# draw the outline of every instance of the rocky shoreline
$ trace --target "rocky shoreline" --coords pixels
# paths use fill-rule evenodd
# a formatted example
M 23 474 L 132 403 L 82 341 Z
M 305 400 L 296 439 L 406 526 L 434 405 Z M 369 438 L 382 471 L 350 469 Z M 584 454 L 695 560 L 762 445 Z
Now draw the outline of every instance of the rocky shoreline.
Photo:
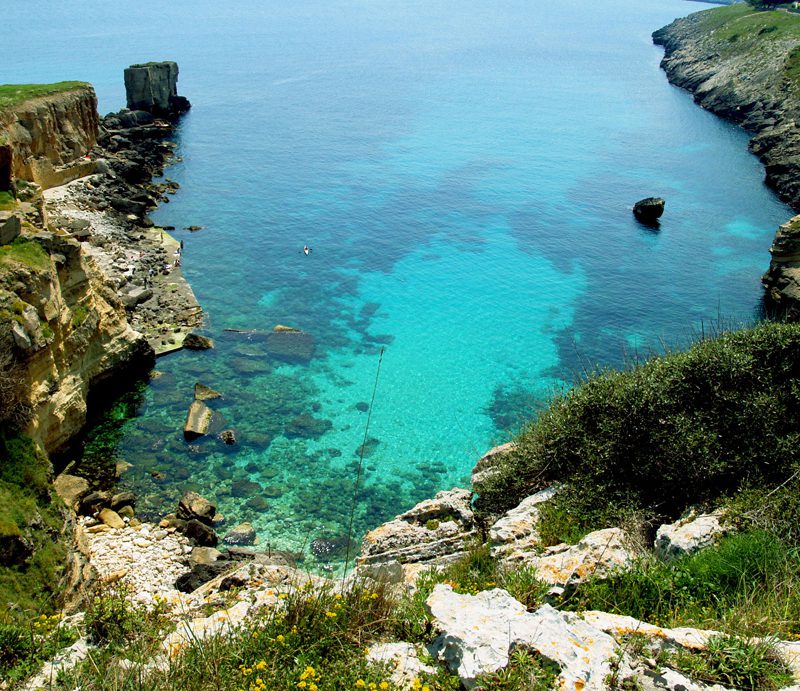
M 679 19 L 653 33 L 653 43 L 664 47 L 665 53 L 661 65 L 671 83 L 690 92 L 700 106 L 744 128 L 753 134 L 749 147 L 765 166 L 765 183 L 796 211 L 800 211 L 800 129 L 797 124 L 800 117 L 800 98 L 788 74 L 787 60 L 800 45 L 800 32 L 773 40 L 768 37 L 777 30 L 768 24 L 753 37 L 733 35 L 722 39 L 716 28 L 707 23 L 708 13 L 716 10 L 706 10 Z M 770 267 L 762 277 L 767 307 L 778 315 L 795 320 L 800 318 L 800 217 L 795 217 L 781 227 L 772 246 Z
M 55 227 L 80 239 L 86 251 L 124 304 L 130 325 L 145 336 L 157 356 L 181 348 L 186 335 L 203 323 L 202 310 L 181 271 L 182 243 L 174 239 L 165 229 L 154 226 L 146 215 L 178 190 L 178 184 L 170 181 L 153 182 L 174 159 L 174 144 L 166 139 L 174 130 L 172 123 L 156 120 L 148 112 L 122 111 L 101 119 L 99 141 L 89 154 L 95 165 L 96 173 L 44 192 L 45 206 L 49 219 Z

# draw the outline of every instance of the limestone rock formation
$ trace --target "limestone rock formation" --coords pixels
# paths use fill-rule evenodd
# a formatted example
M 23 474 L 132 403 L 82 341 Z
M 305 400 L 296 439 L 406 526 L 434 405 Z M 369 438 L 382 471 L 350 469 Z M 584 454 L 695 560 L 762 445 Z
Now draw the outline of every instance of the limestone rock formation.
M 0 112 L 0 141 L 4 142 L 0 163 L 0 189 L 7 189 L 17 179 L 35 182 L 44 189 L 65 183 L 94 171 L 94 161 L 84 158 L 97 141 L 99 121 L 96 94 L 89 84 L 77 84 L 70 89 L 30 99 Z
M 386 578 L 394 582 L 401 582 L 406 579 L 413 580 L 413 576 L 424 568 L 450 563 L 464 554 L 468 542 L 478 536 L 471 504 L 472 492 L 459 488 L 448 491 L 439 492 L 434 498 L 421 502 L 405 513 L 369 532 L 363 539 L 361 554 L 357 561 L 359 575 Z
M 474 688 L 479 675 L 492 673 L 507 666 L 511 651 L 519 648 L 532 649 L 557 663 L 561 669 L 557 683 L 559 689 L 605 690 L 605 679 L 611 672 L 611 661 L 619 649 L 611 636 L 588 624 L 575 614 L 561 612 L 545 604 L 532 613 L 502 589 L 484 591 L 474 596 L 455 594 L 450 585 L 438 584 L 426 602 L 426 607 L 434 620 L 434 627 L 442 633 L 431 645 L 435 657 L 457 674 L 466 688 Z
M 554 496 L 557 491 L 557 487 L 550 487 L 524 499 L 517 507 L 509 511 L 491 526 L 489 530 L 489 539 L 492 546 L 492 555 L 501 559 L 517 560 L 523 559 L 525 554 L 534 554 L 538 552 L 539 544 L 539 535 L 537 529 L 540 505 Z
M 657 531 L 654 546 L 657 554 L 664 558 L 675 558 L 695 553 L 716 543 L 726 532 L 720 522 L 720 513 L 712 513 L 711 514 L 691 515 L 672 524 L 661 525 Z
M 190 105 L 187 99 L 177 95 L 178 66 L 176 62 L 169 61 L 133 65 L 124 70 L 124 77 L 128 109 L 146 111 L 160 117 L 174 118 L 189 109 Z
M 491 476 L 494 467 L 502 456 L 511 452 L 516 447 L 512 441 L 504 444 L 494 447 L 484 454 L 478 461 L 474 467 L 471 474 L 471 481 L 474 488 Z
M 540 556 L 534 552 L 516 552 L 506 558 L 506 564 L 528 564 L 536 569 L 537 578 L 553 585 L 570 585 L 579 583 L 591 577 L 605 577 L 615 570 L 627 568 L 636 557 L 629 538 L 621 528 L 610 528 L 593 532 L 587 535 L 575 545 L 560 544 L 546 549 Z
M 437 669 L 420 661 L 418 652 L 414 644 L 403 642 L 391 642 L 389 643 L 381 643 L 373 645 L 368 648 L 366 657 L 369 662 L 379 664 L 388 664 L 393 669 L 388 680 L 400 689 L 409 690 L 414 688 L 414 681 L 424 674 L 435 674 Z

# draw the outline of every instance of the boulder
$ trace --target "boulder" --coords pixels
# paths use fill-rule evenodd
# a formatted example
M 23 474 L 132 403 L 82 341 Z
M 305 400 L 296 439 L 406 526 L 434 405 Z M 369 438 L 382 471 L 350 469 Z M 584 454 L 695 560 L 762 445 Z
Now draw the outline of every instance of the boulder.
M 4 534 L 0 534 L 0 564 L 4 566 L 20 566 L 27 562 L 34 554 L 34 546 L 32 542 L 16 531 L 16 527 L 12 524 L 11 526 L 13 530 Z
M 64 501 L 65 505 L 72 509 L 76 509 L 81 499 L 89 493 L 90 489 L 88 481 L 84 478 L 64 473 L 62 473 L 55 478 L 53 485 L 57 495 Z
M 392 670 L 388 680 L 399 689 L 415 689 L 415 681 L 424 674 L 435 675 L 437 671 L 434 667 L 422 663 L 416 648 L 413 644 L 405 642 L 391 642 L 372 645 L 367 649 L 366 658 L 370 663 L 380 665 L 389 665 Z
M 655 551 L 663 558 L 671 559 L 694 553 L 716 543 L 727 532 L 720 522 L 720 513 L 710 513 L 712 514 L 691 515 L 672 524 L 666 524 L 659 526 L 654 543 Z
M 21 224 L 20 217 L 14 213 L 6 211 L 0 211 L 0 245 L 6 245 L 11 243 L 14 239 L 20 235 L 21 229 Z
M 166 61 L 132 65 L 124 70 L 124 80 L 126 89 L 127 107 L 133 111 L 146 111 L 154 115 L 173 118 L 189 109 L 190 105 L 187 99 L 177 95 L 178 66 L 175 62 Z
M 110 504 L 110 508 L 115 511 L 119 512 L 120 509 L 126 506 L 135 507 L 136 499 L 134 492 L 124 491 L 116 494 L 111 497 Z
M 612 571 L 628 567 L 635 558 L 630 539 L 621 528 L 609 528 L 588 534 L 574 546 L 563 544 L 548 548 L 541 554 L 515 552 L 505 558 L 505 562 L 511 566 L 522 563 L 532 566 L 536 569 L 537 578 L 550 584 L 563 586 L 581 583 L 591 576 L 602 578 L 608 576 Z
M 195 400 L 190 406 L 184 428 L 184 436 L 188 439 L 195 439 L 207 434 L 211 425 L 214 414 L 212 410 L 202 402 Z
M 231 561 L 223 559 L 219 559 L 209 563 L 195 563 L 190 571 L 182 575 L 176 580 L 175 585 L 176 590 L 186 593 L 191 593 L 206 583 L 222 575 L 233 568 L 235 563 Z
M 186 335 L 183 342 L 183 347 L 192 350 L 201 350 L 212 349 L 214 346 L 214 341 L 210 338 L 193 332 Z
M 456 488 L 452 490 L 440 492 L 432 499 L 421 502 L 409 510 L 366 534 L 362 542 L 361 553 L 357 560 L 359 575 L 370 577 L 386 577 L 395 582 L 412 580 L 423 568 L 451 563 L 463 555 L 471 541 L 479 536 L 471 505 L 472 494 L 469 490 Z
M 656 223 L 663 213 L 665 206 L 665 201 L 663 198 L 649 197 L 636 202 L 633 208 L 633 213 L 637 220 L 646 223 Z
M 280 360 L 296 363 L 307 363 L 313 356 L 315 348 L 314 337 L 307 333 L 300 331 L 274 331 L 266 336 L 266 347 L 269 355 Z
M 98 517 L 101 522 L 111 528 L 119 530 L 123 529 L 127 526 L 121 516 L 115 511 L 109 508 L 104 508 L 99 512 Z
M 215 531 L 208 525 L 196 519 L 189 519 L 186 523 L 183 533 L 187 537 L 194 541 L 197 546 L 215 547 L 218 543 L 218 537 Z
M 236 526 L 224 536 L 223 541 L 225 544 L 239 546 L 246 546 L 255 544 L 256 540 L 256 531 L 249 522 L 245 522 Z
M 212 564 L 223 558 L 222 552 L 212 547 L 203 547 L 197 546 L 192 549 L 189 559 L 191 567 L 197 564 L 202 564 L 207 565 Z
M 237 442 L 236 434 L 234 430 L 230 429 L 227 429 L 220 432 L 219 437 L 226 445 L 235 445 Z
M 493 673 L 508 666 L 510 653 L 517 649 L 531 649 L 560 665 L 560 673 L 556 683 L 557 688 L 599 691 L 606 688 L 605 678 L 612 673 L 611 662 L 618 653 L 618 647 L 612 637 L 585 622 L 576 614 L 559 611 L 546 604 L 531 613 L 504 590 L 496 589 L 481 592 L 474 596 L 455 594 L 450 585 L 438 584 L 426 601 L 426 608 L 433 618 L 433 626 L 441 633 L 430 646 L 431 653 L 457 675 L 468 690 L 475 687 L 479 676 Z
M 80 515 L 93 516 L 103 508 L 110 505 L 111 495 L 108 491 L 94 491 L 83 497 L 79 502 L 77 511 Z
M 199 401 L 203 401 L 221 398 L 222 394 L 211 388 L 201 383 L 197 382 L 194 387 L 194 398 Z
M 197 520 L 211 526 L 213 522 L 216 512 L 216 506 L 194 491 L 189 491 L 184 494 L 179 503 L 176 513 L 177 518 L 184 521 Z

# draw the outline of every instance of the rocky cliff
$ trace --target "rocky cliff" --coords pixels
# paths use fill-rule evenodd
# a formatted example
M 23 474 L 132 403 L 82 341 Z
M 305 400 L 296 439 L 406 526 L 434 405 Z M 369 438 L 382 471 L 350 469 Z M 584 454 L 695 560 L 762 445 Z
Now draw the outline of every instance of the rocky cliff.
M 99 120 L 96 95 L 89 84 L 79 84 L 64 90 L 23 100 L 9 107 L 0 109 L 0 189 L 8 189 L 8 184 L 15 178 L 34 182 L 46 189 L 87 174 L 93 170 L 93 162 L 84 158 L 97 141 Z
M 80 243 L 69 235 L 42 231 L 26 223 L 21 237 L 0 256 L 0 331 L 12 334 L 6 346 L 12 348 L 22 391 L 20 402 L 30 410 L 28 433 L 49 452 L 64 446 L 82 427 L 86 420 L 86 402 L 89 390 L 105 379 L 123 370 L 150 365 L 152 351 L 143 336 L 129 325 L 123 305 L 90 259 L 82 252 Z
M 758 11 L 746 3 L 699 12 L 677 20 L 653 34 L 654 43 L 664 46 L 665 54 L 661 64 L 672 83 L 691 92 L 699 105 L 754 132 L 750 147 L 765 165 L 765 182 L 796 210 L 800 210 L 800 130 L 797 125 L 800 108 L 800 18 L 780 10 Z M 800 264 L 779 249 L 783 244 L 780 231 L 772 250 L 772 262 L 764 280 L 768 298 L 782 310 L 795 315 L 800 314 L 797 291 L 784 290 L 795 283 L 793 274 Z
M 177 116 L 189 109 L 190 105 L 187 99 L 177 94 L 178 67 L 177 63 L 170 61 L 132 65 L 124 71 L 124 76 L 128 109 L 148 111 L 156 116 L 172 118 Z

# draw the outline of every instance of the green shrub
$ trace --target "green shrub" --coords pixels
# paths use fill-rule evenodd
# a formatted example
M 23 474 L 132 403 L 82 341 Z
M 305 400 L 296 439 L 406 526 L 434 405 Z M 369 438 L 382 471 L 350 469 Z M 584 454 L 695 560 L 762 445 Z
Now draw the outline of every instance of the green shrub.
M 617 573 L 605 580 L 590 580 L 578 586 L 563 604 L 571 609 L 594 609 L 632 616 L 648 622 L 670 626 L 688 625 L 748 630 L 755 634 L 783 632 L 791 635 L 796 624 L 791 617 L 800 605 L 794 592 L 800 584 L 800 557 L 774 536 L 761 530 L 726 537 L 716 546 L 671 562 L 662 562 L 651 557 L 640 560 L 631 570 Z
M 12 682 L 24 679 L 34 672 L 60 649 L 69 645 L 76 640 L 75 631 L 61 625 L 61 618 L 58 614 L 50 616 L 42 615 L 29 620 L 25 619 L 13 620 L 6 614 L 0 621 L 0 678 L 6 681 Z
M 709 639 L 707 649 L 700 651 L 681 650 L 667 657 L 665 662 L 696 680 L 711 684 L 719 684 L 744 691 L 766 691 L 782 688 L 792 683 L 793 676 L 776 655 L 772 646 L 769 642 L 752 643 L 735 637 L 716 636 Z
M 560 398 L 517 438 L 515 450 L 504 457 L 495 473 L 477 487 L 479 509 L 491 513 L 507 510 L 532 493 L 554 482 L 567 483 L 571 495 L 566 507 L 581 516 L 582 528 L 599 528 L 636 512 L 659 517 L 678 517 L 687 507 L 708 501 L 740 487 L 774 485 L 789 477 L 800 459 L 800 417 L 793 412 L 800 409 L 800 325 L 767 323 L 699 343 L 686 352 L 659 356 L 626 372 L 605 372 L 592 377 Z

